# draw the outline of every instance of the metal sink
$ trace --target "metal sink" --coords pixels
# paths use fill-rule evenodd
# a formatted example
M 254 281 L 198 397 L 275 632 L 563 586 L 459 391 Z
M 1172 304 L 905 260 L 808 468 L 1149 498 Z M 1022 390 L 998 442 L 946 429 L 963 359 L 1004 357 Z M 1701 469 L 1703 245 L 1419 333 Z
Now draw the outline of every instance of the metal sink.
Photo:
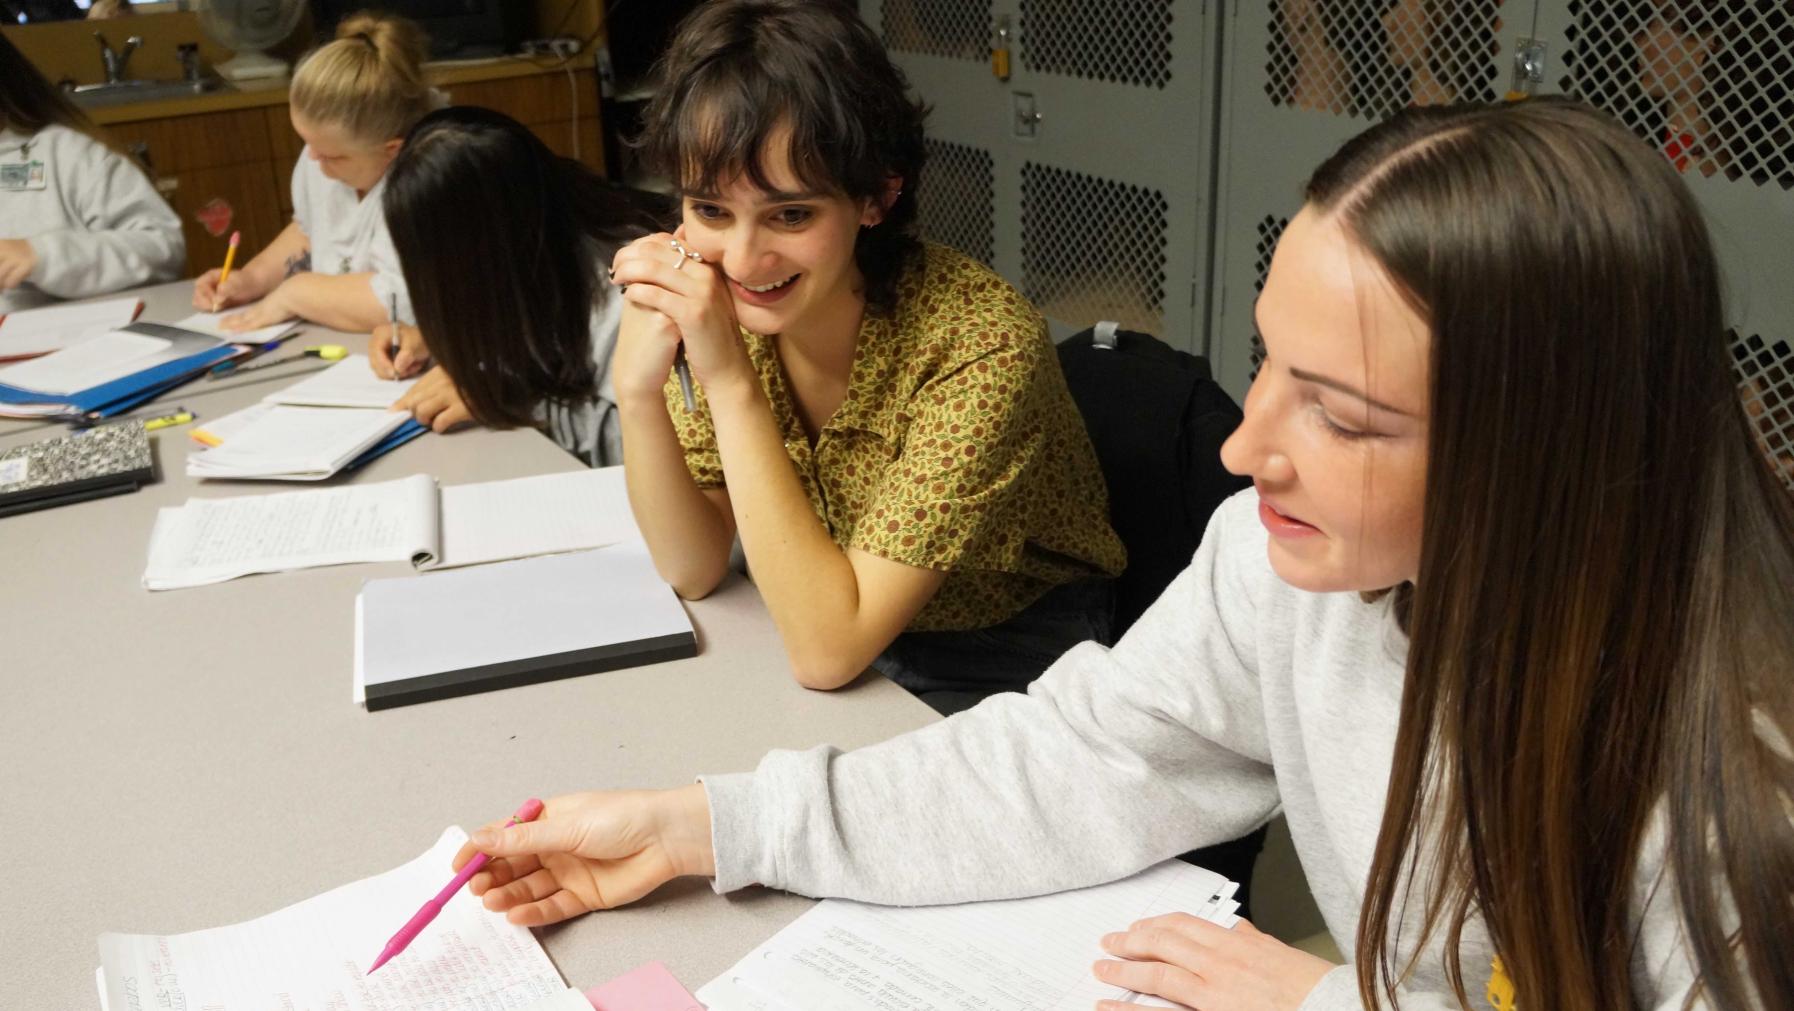
M 69 94 L 78 104 L 89 107 L 105 106 L 182 97 L 213 91 L 223 84 L 218 78 L 203 78 L 197 81 L 174 80 L 170 81 L 133 79 L 109 83 L 82 85 L 70 89 Z

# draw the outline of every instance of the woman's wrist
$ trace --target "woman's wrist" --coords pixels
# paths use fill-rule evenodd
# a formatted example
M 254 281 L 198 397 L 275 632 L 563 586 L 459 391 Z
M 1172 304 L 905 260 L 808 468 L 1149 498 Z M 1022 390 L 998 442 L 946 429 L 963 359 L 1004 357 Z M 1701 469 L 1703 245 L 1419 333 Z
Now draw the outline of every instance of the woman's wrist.
M 707 793 L 701 784 L 695 784 L 665 791 L 657 795 L 656 801 L 660 840 L 677 874 L 685 876 L 715 877 L 715 856 L 712 842 L 709 804 Z

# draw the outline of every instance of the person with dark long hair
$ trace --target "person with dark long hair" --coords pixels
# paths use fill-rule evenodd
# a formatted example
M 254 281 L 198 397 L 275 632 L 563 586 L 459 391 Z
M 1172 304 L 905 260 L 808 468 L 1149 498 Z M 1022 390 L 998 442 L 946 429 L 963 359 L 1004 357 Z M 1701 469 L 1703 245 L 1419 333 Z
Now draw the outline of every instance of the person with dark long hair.
M 627 287 L 616 370 L 631 504 L 661 575 L 685 598 L 703 597 L 725 576 L 736 534 L 801 684 L 825 690 L 848 684 L 872 666 L 943 712 L 965 707 L 995 691 L 1020 690 L 1076 641 L 1110 638 L 1111 578 L 1122 569 L 1125 551 L 1109 524 L 1104 479 L 1039 312 L 983 263 L 911 235 L 924 150 L 922 109 L 874 34 L 848 5 L 832 0 L 716 0 L 684 20 L 658 69 L 657 96 L 645 110 L 644 159 L 678 183 L 683 221 L 676 232 L 640 239 L 615 257 L 615 282 Z M 682 352 L 696 382 L 690 395 L 668 372 Z
M 391 329 L 381 325 L 369 341 L 370 362 L 381 374 L 394 375 L 435 363 L 396 405 L 441 431 L 470 421 L 498 427 L 537 426 L 592 467 L 621 463 L 621 444 L 610 374 L 621 302 L 604 275 L 617 248 L 659 226 L 650 210 L 575 161 L 555 156 L 528 128 L 501 113 L 473 107 L 452 107 L 429 114 L 415 126 L 387 174 L 383 208 L 419 326 L 401 328 L 403 349 L 395 361 L 389 354 Z
M 95 125 L 63 92 L 51 86 L 10 40 L 0 34 L 0 314 L 56 300 L 87 297 L 178 277 L 186 259 L 180 222 L 138 165 L 100 140 Z
M 1410 110 L 1359 135 L 1319 168 L 1276 252 L 1256 313 L 1268 352 L 1222 460 L 1255 483 L 1219 509 L 1191 565 L 1111 650 L 1090 642 L 1071 650 L 1024 695 L 1004 694 L 945 721 L 859 751 L 771 752 L 753 774 L 710 776 L 685 789 L 555 797 L 536 823 L 477 832 L 455 860 L 494 855 L 472 888 L 515 923 L 542 924 L 634 900 L 677 874 L 712 875 L 719 891 L 757 883 L 814 895 L 907 905 L 1014 897 L 1116 880 L 1194 846 L 1232 837 L 1281 810 L 1332 937 L 1354 963 L 1337 967 L 1243 925 L 1231 931 L 1182 914 L 1114 926 L 1097 978 L 1204 1009 L 1464 1008 L 1496 992 L 1503 1010 L 1794 1006 L 1794 811 L 1794 507 L 1754 442 L 1729 368 L 1718 261 L 1697 204 L 1672 166 L 1607 114 L 1560 99 L 1515 104 Z

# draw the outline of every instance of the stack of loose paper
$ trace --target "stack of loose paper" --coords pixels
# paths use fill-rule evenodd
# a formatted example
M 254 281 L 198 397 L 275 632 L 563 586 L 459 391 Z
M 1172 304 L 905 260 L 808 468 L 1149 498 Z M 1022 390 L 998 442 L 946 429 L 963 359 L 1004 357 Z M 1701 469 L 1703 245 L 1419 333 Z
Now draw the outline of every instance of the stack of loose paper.
M 890 1008 L 975 1008 L 981 1011 L 1087 1011 L 1101 999 L 1152 1007 L 1180 1006 L 1101 983 L 1090 973 L 1093 962 L 1108 957 L 1098 944 L 1104 933 L 1125 930 L 1138 919 L 1181 911 L 1231 928 L 1237 922 L 1234 884 L 1212 872 L 1178 861 L 1168 861 L 1129 879 L 1091 888 L 1027 899 L 929 907 L 882 907 L 838 900 L 823 901 L 697 993 L 711 1011 L 798 1011 L 821 1007 L 836 1011 L 879 1011 Z
M 299 407 L 262 403 L 213 421 L 191 434 L 209 447 L 188 455 L 186 474 L 201 478 L 312 481 L 326 479 L 353 463 L 359 464 L 425 432 L 407 412 Z
M 443 568 L 605 546 L 641 536 L 628 503 L 621 466 L 441 488 L 427 475 L 357 486 L 216 499 L 192 498 L 179 507 L 161 509 L 152 532 L 144 584 L 151 591 L 205 585 L 250 574 L 358 562 L 410 560 L 418 569 Z
M 392 933 L 438 890 L 466 834 L 450 827 L 427 853 L 392 871 L 343 886 L 245 923 L 171 936 L 104 934 L 99 939 L 101 964 L 97 977 L 103 1011 L 133 1011 L 146 1008 L 239 1009 L 289 1008 L 340 1011 L 474 1011 L 525 1007 L 569 991 L 529 929 L 508 923 L 503 914 L 489 911 L 468 890 L 460 890 L 406 949 L 370 976 L 366 973 Z
M 143 307 L 142 301 L 132 297 L 99 301 L 55 305 L 9 313 L 0 318 L 0 361 L 14 360 L 49 353 L 125 326 L 134 320 Z

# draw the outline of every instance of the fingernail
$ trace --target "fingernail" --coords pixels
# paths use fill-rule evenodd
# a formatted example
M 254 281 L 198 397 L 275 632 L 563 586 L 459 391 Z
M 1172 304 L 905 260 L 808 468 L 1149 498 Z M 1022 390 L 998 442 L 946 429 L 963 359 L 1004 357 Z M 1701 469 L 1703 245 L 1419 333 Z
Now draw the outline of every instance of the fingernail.
M 1118 965 L 1116 962 L 1105 960 L 1094 963 L 1094 971 L 1096 975 L 1103 977 L 1107 977 L 1114 974 Z
M 1111 933 L 1103 936 L 1100 942 L 1100 946 L 1106 950 L 1113 950 L 1120 945 L 1123 935 L 1118 933 Z

